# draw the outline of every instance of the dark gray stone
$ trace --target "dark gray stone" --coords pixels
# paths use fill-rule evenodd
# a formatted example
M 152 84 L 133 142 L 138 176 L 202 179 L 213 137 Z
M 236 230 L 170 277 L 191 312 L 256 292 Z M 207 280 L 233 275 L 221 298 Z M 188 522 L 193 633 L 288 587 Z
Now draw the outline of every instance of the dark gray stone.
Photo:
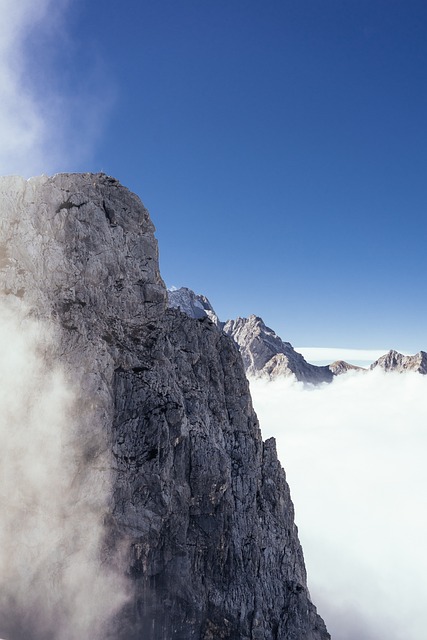
M 50 324 L 57 345 L 44 358 L 62 363 L 73 386 L 79 390 L 79 431 L 87 465 L 92 465 L 97 478 L 110 488 L 106 514 L 105 562 L 119 562 L 119 569 L 129 576 L 134 595 L 106 634 L 110 638 L 156 640 L 325 640 L 330 637 L 309 596 L 302 552 L 294 522 L 294 512 L 284 472 L 277 457 L 273 438 L 263 444 L 238 346 L 208 318 L 192 319 L 176 309 L 166 309 L 166 291 L 158 270 L 157 247 L 149 215 L 137 197 L 104 174 L 67 174 L 27 181 L 16 178 L 0 179 L 1 235 L 0 290 L 27 308 L 27 313 Z

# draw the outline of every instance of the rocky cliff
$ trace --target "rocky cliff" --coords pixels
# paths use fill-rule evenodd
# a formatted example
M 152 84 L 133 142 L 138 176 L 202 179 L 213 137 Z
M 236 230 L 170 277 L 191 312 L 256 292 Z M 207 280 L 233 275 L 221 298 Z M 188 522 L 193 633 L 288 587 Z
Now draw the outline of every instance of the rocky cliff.
M 32 179 L 6 178 L 0 179 L 0 285 L 5 305 L 9 301 L 28 318 L 35 318 L 49 325 L 53 344 L 41 355 L 50 367 L 59 362 L 77 396 L 73 415 L 82 459 L 80 469 L 92 486 L 82 485 L 77 501 L 91 500 L 90 509 L 101 513 L 106 527 L 100 560 L 128 578 L 127 604 L 105 624 L 102 637 L 127 640 L 222 640 L 326 640 L 329 636 L 309 597 L 302 552 L 294 522 L 294 513 L 284 473 L 277 458 L 273 438 L 263 443 L 251 400 L 240 354 L 234 342 L 207 317 L 191 318 L 176 309 L 167 309 L 167 294 L 158 270 L 157 249 L 153 226 L 141 201 L 113 179 L 101 174 L 68 174 Z M 73 634 L 57 634 L 45 600 L 30 615 L 13 595 L 7 602 L 0 598 L 0 633 L 10 633 L 8 640 L 74 639 Z M 61 592 L 63 567 L 55 565 L 55 588 Z M 93 484 L 106 490 L 98 499 Z

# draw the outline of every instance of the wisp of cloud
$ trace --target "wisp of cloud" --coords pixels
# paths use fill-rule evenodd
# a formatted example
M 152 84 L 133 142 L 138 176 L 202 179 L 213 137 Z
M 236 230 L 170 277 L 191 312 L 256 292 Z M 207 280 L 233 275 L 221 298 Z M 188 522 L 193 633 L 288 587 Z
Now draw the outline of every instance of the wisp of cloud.
M 91 155 L 93 146 L 99 135 L 113 99 L 112 83 L 94 58 L 88 60 L 85 73 L 80 72 L 79 78 L 67 81 L 67 68 L 57 69 L 56 62 L 63 48 L 75 46 L 67 35 L 66 20 L 69 2 L 65 0 L 0 0 L 0 175 L 18 174 L 26 177 L 46 173 L 74 170 Z
M 424 610 L 427 587 L 427 555 L 424 548 L 427 535 L 426 492 L 427 468 L 425 461 L 427 449 L 427 378 L 416 373 L 398 374 L 375 370 L 368 373 L 344 374 L 331 384 L 311 388 L 286 378 L 273 381 L 251 380 L 251 390 L 264 437 L 276 436 L 280 460 L 286 470 L 296 511 L 296 518 L 305 555 L 312 598 L 335 640 L 425 640 Z
M 79 430 L 79 390 L 70 386 L 59 365 L 51 361 L 52 337 L 45 324 L 27 318 L 19 302 L 3 297 L 0 306 L 0 449 L 1 453 L 0 474 L 0 637 L 10 640 L 104 640 L 108 635 L 112 619 L 126 601 L 129 589 L 122 576 L 103 555 L 104 535 L 104 518 L 108 509 L 109 487 L 105 477 L 106 460 L 88 461 L 84 458 Z

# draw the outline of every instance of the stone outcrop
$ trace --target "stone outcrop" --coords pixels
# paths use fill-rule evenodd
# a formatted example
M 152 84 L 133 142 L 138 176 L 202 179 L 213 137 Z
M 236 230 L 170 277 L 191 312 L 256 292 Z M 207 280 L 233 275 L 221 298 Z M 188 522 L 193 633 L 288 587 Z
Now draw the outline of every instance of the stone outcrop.
M 384 371 L 389 372 L 394 371 L 402 373 L 410 371 L 417 372 L 424 375 L 427 374 L 427 352 L 421 351 L 414 355 L 408 356 L 402 354 L 394 350 L 390 350 L 388 353 L 381 357 L 371 365 L 370 369 L 374 369 L 378 367 L 382 368 Z
M 79 396 L 78 427 L 86 466 L 91 464 L 99 482 L 109 487 L 108 500 L 96 506 L 105 510 L 106 532 L 104 562 L 116 562 L 132 583 L 132 597 L 105 636 L 119 640 L 327 640 L 329 636 L 309 597 L 302 552 L 294 522 L 294 512 L 284 473 L 277 458 L 274 439 L 263 442 L 250 397 L 242 361 L 237 346 L 209 317 L 191 318 L 176 309 L 167 309 L 167 293 L 159 273 L 154 228 L 141 201 L 113 179 L 101 174 L 68 174 L 33 179 L 5 178 L 0 180 L 0 288 L 6 298 L 49 325 L 55 337 L 54 347 L 43 356 L 50 362 L 60 361 Z M 26 635 L 27 640 L 42 640 L 35 632 Z M 255 320 L 254 328 L 265 329 Z

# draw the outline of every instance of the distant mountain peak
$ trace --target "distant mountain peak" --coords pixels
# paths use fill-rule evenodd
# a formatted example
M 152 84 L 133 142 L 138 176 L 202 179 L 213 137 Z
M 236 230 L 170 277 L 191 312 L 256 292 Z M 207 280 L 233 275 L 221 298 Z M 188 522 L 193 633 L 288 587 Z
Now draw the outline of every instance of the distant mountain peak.
M 186 287 L 179 288 L 169 288 L 167 291 L 168 299 L 168 303 L 170 307 L 179 309 L 190 317 L 198 319 L 208 317 L 215 325 L 220 326 L 221 324 L 217 315 L 211 304 L 206 296 L 198 294 Z
M 270 328 L 266 326 L 261 317 L 251 314 L 248 318 L 239 318 L 227 321 L 223 327 L 224 332 L 232 337 L 238 345 L 240 350 L 247 374 L 254 376 L 265 376 L 269 378 L 274 378 L 278 376 L 295 376 L 297 380 L 314 384 L 332 381 L 333 375 L 328 367 L 319 367 L 307 363 L 303 356 L 295 351 L 290 342 L 285 342 Z
M 427 375 L 427 352 L 421 351 L 413 355 L 404 355 L 395 350 L 389 350 L 386 354 L 374 362 L 370 367 L 370 369 L 374 369 L 378 366 L 387 372 L 394 371 L 401 372 L 412 371 Z
M 334 375 L 334 376 L 339 375 L 346 373 L 350 371 L 367 371 L 367 369 L 359 366 L 353 365 L 343 360 L 337 360 L 329 365 L 329 368 Z
M 362 372 L 379 367 L 386 371 L 413 371 L 427 375 L 427 352 L 421 351 L 412 356 L 406 356 L 395 350 L 390 350 L 371 365 L 368 369 L 351 364 L 343 360 L 338 360 L 326 366 L 317 366 L 307 362 L 302 355 L 295 350 L 291 343 L 283 341 L 271 328 L 266 325 L 261 317 L 255 314 L 221 322 L 207 297 L 196 293 L 186 287 L 168 289 L 168 298 L 169 306 L 178 308 L 188 316 L 200 319 L 206 317 L 219 327 L 237 343 L 241 354 L 247 375 L 272 379 L 281 376 L 293 376 L 298 380 L 306 383 L 315 384 L 332 381 L 336 376 L 351 372 Z

